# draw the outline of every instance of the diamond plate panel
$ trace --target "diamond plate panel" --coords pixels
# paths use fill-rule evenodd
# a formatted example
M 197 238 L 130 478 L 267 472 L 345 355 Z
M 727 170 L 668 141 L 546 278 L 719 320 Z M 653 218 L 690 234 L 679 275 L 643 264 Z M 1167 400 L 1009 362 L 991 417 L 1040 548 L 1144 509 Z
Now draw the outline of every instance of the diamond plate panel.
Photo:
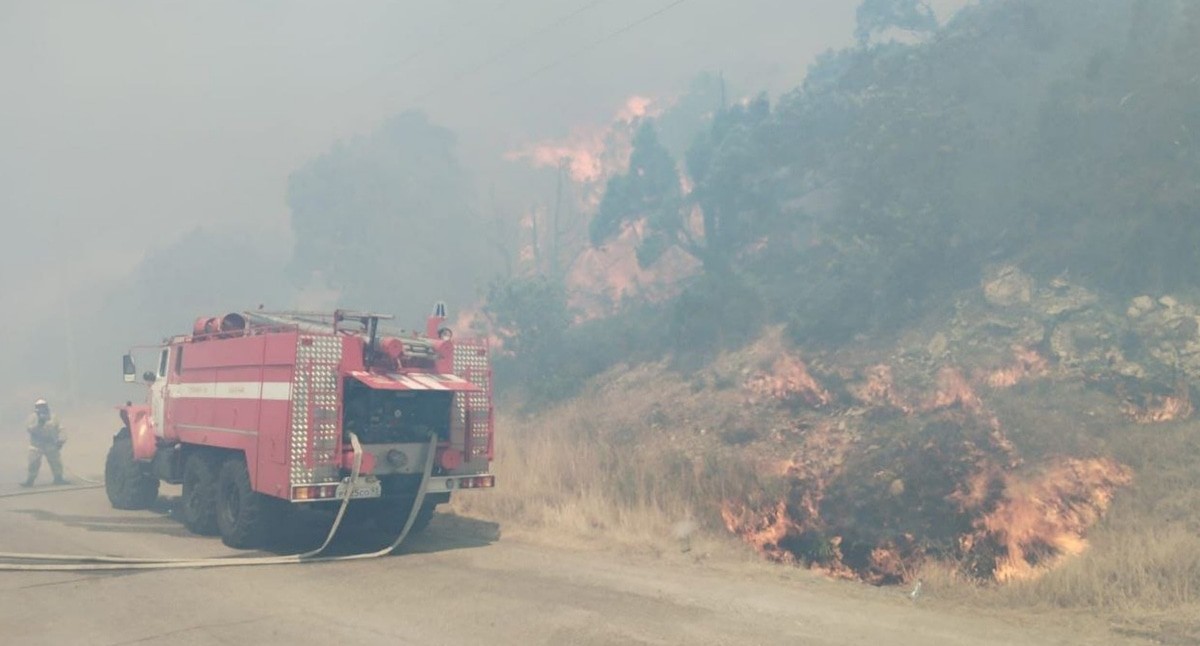
M 458 410 L 458 424 L 468 425 L 466 439 L 468 461 L 483 458 L 492 459 L 492 438 L 493 426 L 491 404 L 491 374 L 486 341 L 468 340 L 456 341 L 453 363 L 453 372 L 478 386 L 483 391 L 475 393 L 462 393 L 455 399 Z
M 293 384 L 292 417 L 290 456 L 290 479 L 293 486 L 329 481 L 337 476 L 339 422 L 337 418 L 338 404 L 338 366 L 341 360 L 342 344 L 339 336 L 300 336 L 298 340 L 296 369 Z

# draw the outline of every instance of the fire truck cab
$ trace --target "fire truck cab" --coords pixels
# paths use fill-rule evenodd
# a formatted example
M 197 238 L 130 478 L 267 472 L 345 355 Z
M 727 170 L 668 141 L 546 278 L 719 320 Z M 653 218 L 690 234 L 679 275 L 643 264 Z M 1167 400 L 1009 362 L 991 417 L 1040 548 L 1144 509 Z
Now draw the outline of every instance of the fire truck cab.
M 125 509 L 146 508 L 156 501 L 160 481 L 182 485 L 179 514 L 189 529 L 199 534 L 220 534 L 227 546 L 251 547 L 268 539 L 281 514 L 294 505 L 335 505 L 350 497 L 347 513 L 367 518 L 383 528 L 398 529 L 407 521 L 423 480 L 426 494 L 412 529 L 417 532 L 429 521 L 435 507 L 458 489 L 493 488 L 494 427 L 487 341 L 457 338 L 445 324 L 445 308 L 440 303 L 423 334 L 384 330 L 382 315 L 338 310 L 330 314 L 247 312 L 197 320 L 190 334 L 173 337 L 151 350 L 153 365 L 140 376 L 147 389 L 145 404 L 120 406 L 121 428 L 114 436 L 105 464 L 105 489 L 113 507 Z M 137 382 L 137 368 L 131 353 L 124 357 L 124 380 Z

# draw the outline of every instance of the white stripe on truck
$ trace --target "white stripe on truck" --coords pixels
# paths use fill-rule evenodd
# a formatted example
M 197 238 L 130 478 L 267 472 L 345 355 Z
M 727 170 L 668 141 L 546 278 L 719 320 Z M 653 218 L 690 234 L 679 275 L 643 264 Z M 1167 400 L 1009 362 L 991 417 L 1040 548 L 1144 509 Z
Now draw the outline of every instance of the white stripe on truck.
M 167 385 L 167 396 L 171 398 L 188 399 L 240 399 L 280 401 L 291 400 L 291 382 L 217 382 L 215 383 L 180 383 Z

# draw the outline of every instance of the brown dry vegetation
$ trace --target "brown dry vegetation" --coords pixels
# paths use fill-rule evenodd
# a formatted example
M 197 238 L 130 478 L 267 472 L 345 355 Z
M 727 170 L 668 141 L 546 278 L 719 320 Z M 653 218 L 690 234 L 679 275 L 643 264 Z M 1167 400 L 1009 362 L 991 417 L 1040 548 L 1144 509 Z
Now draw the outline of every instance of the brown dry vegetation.
M 456 498 L 455 511 L 495 519 L 511 530 L 555 541 L 572 540 L 657 550 L 692 547 L 692 541 L 721 534 L 719 518 L 709 512 L 711 501 L 747 495 L 758 483 L 755 469 L 733 450 L 708 452 L 705 437 L 729 431 L 718 411 L 736 406 L 737 390 L 711 391 L 699 388 L 656 364 L 631 369 L 618 369 L 596 381 L 603 384 L 597 391 L 535 415 L 502 414 L 497 423 L 503 434 L 495 467 L 499 484 L 495 491 Z M 736 431 L 725 438 L 736 440 Z
M 1119 492 L 1106 516 L 1088 531 L 1086 551 L 1065 560 L 1035 580 L 984 586 L 967 579 L 945 563 L 928 563 L 921 573 L 927 592 L 939 598 L 977 605 L 1027 609 L 1071 609 L 1109 616 L 1118 632 L 1155 637 L 1166 643 L 1193 644 L 1200 640 L 1200 468 L 1200 426 L 1194 421 L 1179 421 L 1147 426 L 1129 418 L 1115 400 L 1077 385 L 1061 384 L 1051 388 L 1022 388 L 1005 395 L 997 410 L 1017 431 L 1012 434 L 1016 443 L 1027 450 L 1056 455 L 1085 446 L 1096 454 L 1109 455 L 1129 466 L 1135 475 L 1133 483 Z
M 721 506 L 728 501 L 771 501 L 785 498 L 796 445 L 801 446 L 812 428 L 797 419 L 828 404 L 827 394 L 807 382 L 809 369 L 781 359 L 786 349 L 779 335 L 770 335 L 748 349 L 724 355 L 698 374 L 682 375 L 661 364 L 617 368 L 597 379 L 587 395 L 529 416 L 507 412 L 501 419 L 496 491 L 458 497 L 455 510 L 500 521 L 506 530 L 554 542 L 579 541 L 659 552 L 683 550 L 694 556 L 734 549 Z M 1154 636 L 1170 643 L 1193 643 L 1200 638 L 1200 504 L 1200 436 L 1195 422 L 1184 420 L 1145 425 L 1128 413 L 1126 401 L 1076 379 L 1035 379 L 987 391 L 988 414 L 1002 421 L 1011 450 L 1027 457 L 1109 459 L 1132 472 L 1132 484 L 1117 487 L 1109 510 L 1097 520 L 1092 509 L 1066 508 L 1094 523 L 1081 541 L 1041 575 L 1000 585 L 965 575 L 962 563 L 926 558 L 904 578 L 923 578 L 925 594 L 936 603 L 965 603 L 988 609 L 1078 611 L 1107 616 L 1118 632 Z M 864 383 L 850 385 L 901 412 L 903 407 L 887 372 L 871 368 Z M 1005 375 L 1022 366 L 1038 378 L 1047 370 L 1033 359 L 1021 356 Z M 767 393 L 794 402 L 765 408 L 756 399 Z M 782 366 L 783 382 L 770 386 L 760 376 Z M 846 433 L 862 423 L 850 415 Z M 977 382 L 989 385 L 989 374 L 979 374 Z M 820 364 L 812 371 L 829 374 Z

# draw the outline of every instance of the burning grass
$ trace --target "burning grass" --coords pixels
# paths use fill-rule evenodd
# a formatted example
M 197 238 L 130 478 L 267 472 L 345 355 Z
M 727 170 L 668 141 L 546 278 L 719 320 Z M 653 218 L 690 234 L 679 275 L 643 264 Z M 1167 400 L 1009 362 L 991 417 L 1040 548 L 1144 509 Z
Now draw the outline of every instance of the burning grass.
M 1003 582 L 1034 579 L 1086 548 L 1086 534 L 1108 508 L 1116 491 L 1132 481 L 1132 471 L 1111 459 L 1048 458 L 1030 466 L 1007 435 L 999 418 L 987 407 L 979 387 L 1004 390 L 1048 374 L 1048 364 L 1037 352 L 1014 346 L 1014 363 L 998 370 L 978 372 L 973 380 L 954 365 L 942 365 L 929 380 L 930 393 L 897 387 L 894 370 L 886 364 L 867 365 L 846 389 L 845 401 L 839 401 L 797 359 L 784 355 L 775 361 L 773 373 L 753 375 L 746 387 L 763 399 L 789 407 L 797 401 L 843 416 L 841 422 L 819 417 L 804 430 L 802 444 L 784 475 L 789 491 L 779 499 L 726 500 L 721 513 L 726 527 L 770 560 L 806 566 L 835 576 L 879 584 L 909 582 L 928 559 L 957 563 L 964 575 L 976 580 Z M 851 406 L 867 406 L 850 417 Z
M 791 354 L 783 354 L 775 360 L 770 371 L 759 372 L 747 382 L 746 387 L 751 394 L 753 400 L 774 400 L 790 403 L 802 402 L 810 406 L 819 407 L 829 404 L 832 400 L 832 395 L 813 378 L 804 362 L 799 358 Z
M 995 491 L 995 497 L 974 495 L 963 511 L 973 514 L 972 531 L 960 537 L 960 551 L 970 571 L 986 575 L 1000 583 L 1035 579 L 1045 574 L 1068 558 L 1082 554 L 1087 546 L 1086 533 L 1108 509 L 1117 489 L 1131 483 L 1133 474 L 1129 468 L 1107 459 L 1062 459 L 1053 462 L 1032 477 L 1021 477 L 1011 473 L 980 473 L 975 477 L 982 482 L 977 487 Z
M 738 356 L 719 359 L 707 373 L 687 379 L 661 365 L 616 369 L 600 379 L 597 392 L 525 419 L 507 418 L 497 471 L 504 486 L 494 493 L 462 499 L 459 509 L 542 532 L 558 528 L 568 534 L 626 544 L 664 544 L 681 521 L 715 533 L 730 531 L 769 560 L 811 568 L 835 577 L 879 584 L 909 583 L 929 561 L 954 562 L 964 576 L 977 581 L 1013 582 L 1034 579 L 1086 550 L 1088 530 L 1103 516 L 1117 492 L 1133 480 L 1130 469 L 1111 459 L 1058 457 L 1030 459 L 1017 447 L 980 390 L 998 387 L 987 370 L 971 378 L 951 365 L 934 370 L 926 381 L 907 377 L 902 387 L 889 364 L 868 363 L 844 383 L 823 383 L 823 374 L 781 347 L 778 337 L 767 339 Z M 999 384 L 1001 393 L 1045 374 L 1036 356 L 1015 352 L 1023 377 Z M 740 374 L 745 388 L 716 388 L 732 374 Z
M 532 530 L 536 538 L 574 536 L 627 546 L 665 546 L 707 540 L 710 549 L 731 533 L 765 558 L 846 579 L 879 584 L 908 584 L 920 577 L 927 596 L 995 607 L 1062 607 L 1110 613 L 1131 634 L 1175 635 L 1180 644 L 1200 635 L 1200 625 L 1179 620 L 1179 613 L 1200 608 L 1200 471 L 1194 467 L 1200 457 L 1186 385 L 1137 398 L 1063 368 L 1027 344 L 1000 345 L 982 362 L 915 359 L 910 355 L 806 353 L 803 360 L 774 334 L 739 352 L 725 354 L 699 373 L 683 376 L 662 365 L 618 368 L 596 380 L 587 396 L 526 418 L 509 417 L 502 425 L 499 491 L 461 499 L 459 509 Z

